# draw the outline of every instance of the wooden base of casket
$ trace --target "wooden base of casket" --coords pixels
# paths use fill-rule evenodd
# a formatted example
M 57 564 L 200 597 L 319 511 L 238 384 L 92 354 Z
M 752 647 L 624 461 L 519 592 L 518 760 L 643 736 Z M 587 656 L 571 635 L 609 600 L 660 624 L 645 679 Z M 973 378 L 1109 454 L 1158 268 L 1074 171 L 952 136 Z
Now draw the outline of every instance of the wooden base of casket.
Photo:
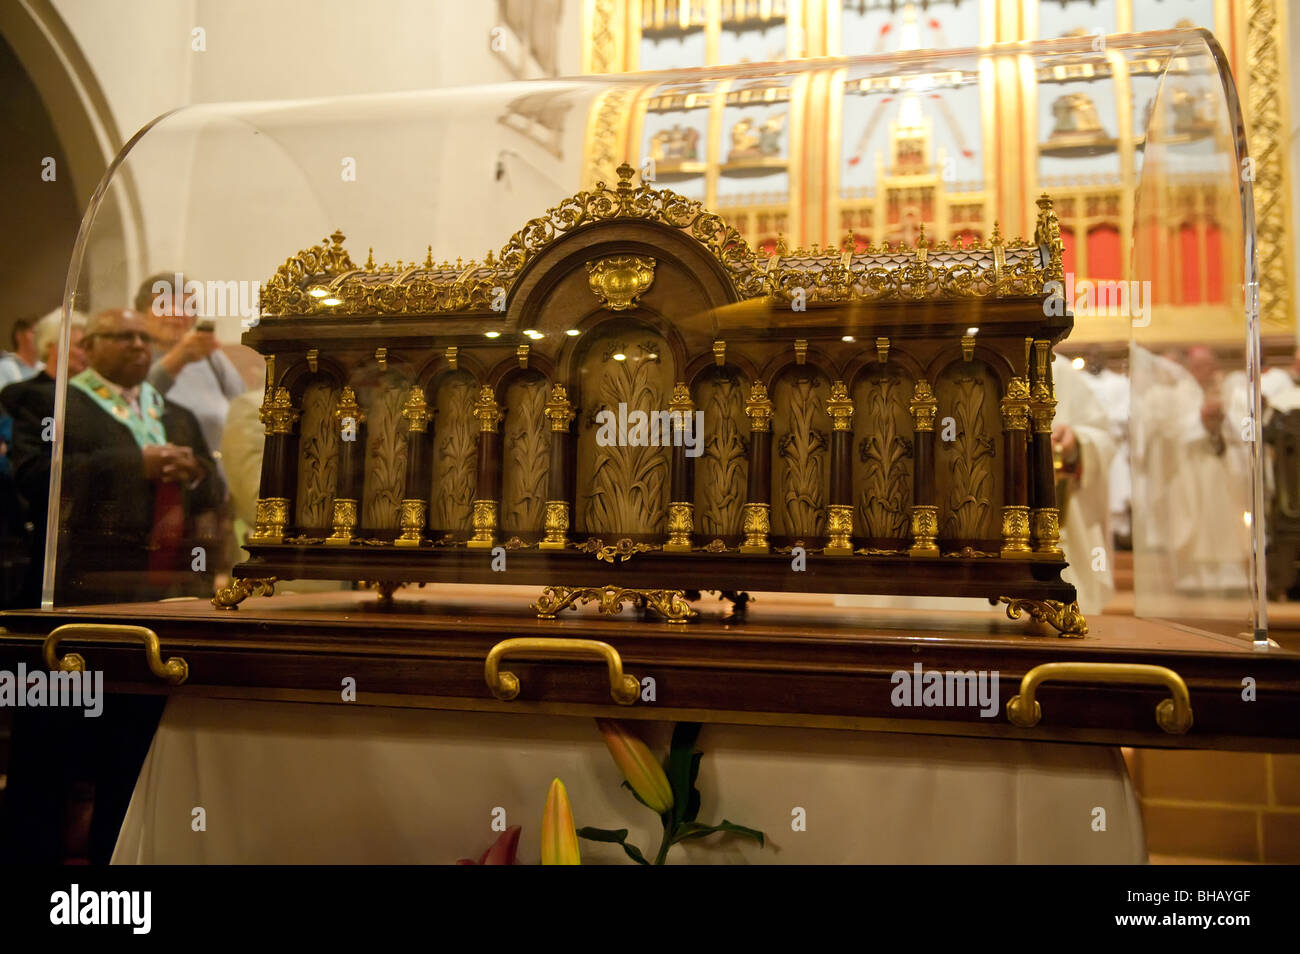
M 1226 617 L 1236 604 L 1193 606 L 1176 623 L 1099 614 L 1084 639 L 1040 639 L 996 613 L 847 607 L 825 597 L 762 592 L 737 626 L 714 601 L 704 602 L 691 626 L 605 615 L 587 607 L 546 621 L 525 610 L 531 588 L 498 584 L 410 588 L 384 600 L 360 591 L 277 593 L 224 613 L 197 599 L 0 613 L 0 670 L 102 670 L 106 691 L 509 713 L 812 727 L 1116 745 L 1300 752 L 1300 654 L 1276 647 L 1260 650 Z M 995 675 L 996 714 L 951 698 L 902 704 L 896 698 L 901 679 L 919 671 Z M 1258 701 L 1243 706 L 1240 692 L 1247 681 L 1258 688 Z M 1162 718 L 1172 698 L 1181 719 Z M 355 686 L 355 702 L 340 692 Z M 641 688 L 629 694 L 629 677 Z
M 951 555 L 929 558 L 882 555 L 829 556 L 809 551 L 799 571 L 790 553 L 749 554 L 708 552 L 670 553 L 655 549 L 637 552 L 628 539 L 590 555 L 575 548 L 560 553 L 523 548 L 505 551 L 500 561 L 487 552 L 447 547 L 409 549 L 361 544 L 344 549 L 326 545 L 249 545 L 250 559 L 234 568 L 234 580 L 212 599 L 215 606 L 232 609 L 250 595 L 271 595 L 276 581 L 290 579 L 364 581 L 390 593 L 397 585 L 439 582 L 535 584 L 545 587 L 534 606 L 540 618 L 550 618 L 571 605 L 599 600 L 602 610 L 615 615 L 625 603 L 650 607 L 671 622 L 685 622 L 696 615 L 685 595 L 688 591 L 761 591 L 987 598 L 1008 604 L 1008 616 L 1019 618 L 1023 610 L 1067 636 L 1086 635 L 1087 626 L 1076 604 L 1075 587 L 1060 580 L 1065 560 L 1019 560 Z

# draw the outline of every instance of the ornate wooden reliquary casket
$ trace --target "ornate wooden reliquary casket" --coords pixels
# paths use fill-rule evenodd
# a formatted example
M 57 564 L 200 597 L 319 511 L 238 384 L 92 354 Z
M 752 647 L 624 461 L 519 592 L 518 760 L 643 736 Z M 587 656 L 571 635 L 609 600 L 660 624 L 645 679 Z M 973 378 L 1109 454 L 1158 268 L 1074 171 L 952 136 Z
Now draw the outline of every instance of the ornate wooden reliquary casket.
M 850 235 L 842 247 L 758 254 L 718 216 L 672 191 L 634 185 L 626 164 L 616 186 L 581 192 L 525 226 L 482 264 L 354 265 L 339 233 L 289 259 L 263 288 L 260 320 L 242 339 L 266 357 L 265 444 L 256 526 L 246 542 L 250 555 L 212 602 L 228 608 L 289 578 L 365 580 L 387 591 L 406 582 L 543 584 L 535 609 L 545 618 L 578 601 L 598 600 L 607 613 L 630 601 L 676 622 L 691 618 L 690 593 L 759 590 L 986 597 L 1073 635 L 1087 631 L 1064 570 L 1053 476 L 1051 349 L 1073 326 L 1061 302 L 1062 242 L 1050 199 L 1041 197 L 1033 242 L 993 239 L 980 245 L 860 248 Z

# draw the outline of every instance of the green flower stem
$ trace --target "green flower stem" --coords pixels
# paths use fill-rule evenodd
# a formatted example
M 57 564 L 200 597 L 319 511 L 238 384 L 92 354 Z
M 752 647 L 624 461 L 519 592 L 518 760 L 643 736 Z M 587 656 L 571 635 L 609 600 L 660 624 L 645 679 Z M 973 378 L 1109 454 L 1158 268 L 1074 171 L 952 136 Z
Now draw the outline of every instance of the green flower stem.
M 666 821 L 664 825 L 664 832 L 660 847 L 653 863 L 655 865 L 664 865 L 667 854 L 673 842 L 673 836 L 675 832 L 675 826 L 670 821 Z

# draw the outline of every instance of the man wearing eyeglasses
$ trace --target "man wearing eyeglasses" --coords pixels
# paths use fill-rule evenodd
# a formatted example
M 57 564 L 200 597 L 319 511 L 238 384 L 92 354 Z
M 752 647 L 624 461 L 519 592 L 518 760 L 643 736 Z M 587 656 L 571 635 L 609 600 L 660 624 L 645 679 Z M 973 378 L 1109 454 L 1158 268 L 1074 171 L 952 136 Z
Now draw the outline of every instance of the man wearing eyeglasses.
M 195 570 L 191 551 L 197 543 L 215 556 L 217 517 L 224 490 L 198 423 L 190 411 L 164 398 L 146 379 L 151 365 L 153 340 L 143 315 L 119 308 L 96 314 L 87 325 L 84 341 L 88 367 L 70 380 L 65 413 L 62 498 L 56 598 L 64 602 L 118 602 L 210 593 L 211 573 Z
M 87 367 L 69 379 L 62 436 L 62 473 L 54 597 L 57 604 L 116 603 L 212 593 L 211 573 L 198 571 L 191 555 L 196 544 L 215 554 L 211 535 L 224 491 L 194 414 L 165 398 L 145 380 L 152 362 L 152 337 L 142 314 L 119 309 L 101 312 L 88 320 L 82 340 Z M 167 697 L 107 694 L 100 718 L 88 719 L 71 709 L 23 708 L 15 719 L 6 796 L 0 808 L 0 863 L 56 863 L 66 856 L 64 815 L 94 797 L 86 851 L 91 864 L 108 864 L 135 783 Z M 34 439 L 26 443 L 32 455 L 40 453 Z

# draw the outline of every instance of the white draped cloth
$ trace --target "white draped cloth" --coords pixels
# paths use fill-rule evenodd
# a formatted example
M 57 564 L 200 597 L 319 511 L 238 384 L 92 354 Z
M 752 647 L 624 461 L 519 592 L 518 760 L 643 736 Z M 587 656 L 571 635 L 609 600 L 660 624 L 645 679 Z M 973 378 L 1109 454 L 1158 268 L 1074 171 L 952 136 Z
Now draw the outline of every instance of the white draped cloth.
M 630 829 L 629 839 L 651 855 L 659 844 L 660 821 L 627 792 L 592 718 L 217 699 L 180 695 L 170 699 L 141 774 L 112 860 L 118 864 L 421 864 L 479 857 L 498 835 L 492 824 L 521 825 L 520 862 L 537 863 L 543 804 L 552 778 L 564 780 L 578 826 Z M 731 821 L 765 831 L 766 848 L 730 835 L 674 847 L 672 863 L 834 864 L 845 863 L 1145 863 L 1144 833 L 1136 796 L 1118 749 L 1098 746 L 760 726 L 706 725 L 700 733 L 702 822 Z M 631 863 L 617 846 L 581 843 L 583 863 Z M 659 757 L 667 751 L 669 724 L 632 722 Z

